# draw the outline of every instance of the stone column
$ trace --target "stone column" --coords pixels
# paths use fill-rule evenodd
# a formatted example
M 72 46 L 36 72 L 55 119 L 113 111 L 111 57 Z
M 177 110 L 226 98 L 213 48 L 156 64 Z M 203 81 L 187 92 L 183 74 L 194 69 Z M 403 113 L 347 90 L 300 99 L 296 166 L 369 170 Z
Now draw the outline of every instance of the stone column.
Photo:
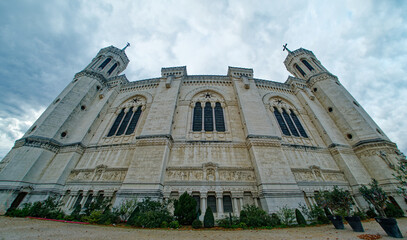
M 240 210 L 244 209 L 243 208 L 243 198 L 239 198 L 240 206 Z M 240 212 L 240 211 L 239 210 L 239 212 Z
M 204 216 L 206 209 L 207 197 L 207 193 L 205 192 L 200 192 L 201 204 L 201 215 Z
M 71 203 L 72 205 L 73 200 L 75 197 L 75 195 L 71 194 L 70 194 L 69 198 L 66 204 L 65 203 L 65 208 L 68 209 L 70 209 Z
M 222 214 L 224 213 L 223 206 L 223 192 L 216 192 L 217 204 L 217 210 L 218 216 L 224 215 Z

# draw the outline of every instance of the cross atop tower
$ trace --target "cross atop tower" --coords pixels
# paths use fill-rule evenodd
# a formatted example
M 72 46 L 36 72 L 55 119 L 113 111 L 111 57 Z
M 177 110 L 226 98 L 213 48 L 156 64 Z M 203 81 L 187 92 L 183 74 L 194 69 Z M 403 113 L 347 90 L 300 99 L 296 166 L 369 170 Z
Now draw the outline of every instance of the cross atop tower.
M 284 46 L 283 44 L 283 51 L 287 50 L 290 54 L 291 52 L 287 47 L 287 42 Z
M 126 46 L 121 50 L 124 51 L 125 51 L 126 48 L 130 46 L 130 43 L 127 42 Z

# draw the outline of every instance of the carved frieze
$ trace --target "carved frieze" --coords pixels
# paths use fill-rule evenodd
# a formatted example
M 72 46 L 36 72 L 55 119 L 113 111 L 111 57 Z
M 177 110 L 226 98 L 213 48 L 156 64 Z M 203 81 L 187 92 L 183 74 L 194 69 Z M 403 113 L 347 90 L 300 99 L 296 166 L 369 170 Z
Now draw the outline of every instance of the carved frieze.
M 127 170 L 128 169 L 122 168 L 109 168 L 105 165 L 98 165 L 96 168 L 92 169 L 76 169 L 72 170 L 68 178 L 68 182 L 80 181 L 91 182 L 107 181 L 112 182 L 118 181 L 120 182 L 124 180 Z
M 291 169 L 297 182 L 331 182 L 329 181 L 338 182 L 346 182 L 345 176 L 344 175 L 341 171 L 331 170 L 324 170 L 320 168 L 317 166 L 311 166 L 308 168 L 293 168 Z
M 209 162 L 202 165 L 202 167 L 175 167 L 167 168 L 166 173 L 166 181 L 232 181 L 247 182 L 251 182 L 255 181 L 255 176 L 254 172 L 252 168 L 243 168 L 223 167 L 219 167 L 217 164 Z

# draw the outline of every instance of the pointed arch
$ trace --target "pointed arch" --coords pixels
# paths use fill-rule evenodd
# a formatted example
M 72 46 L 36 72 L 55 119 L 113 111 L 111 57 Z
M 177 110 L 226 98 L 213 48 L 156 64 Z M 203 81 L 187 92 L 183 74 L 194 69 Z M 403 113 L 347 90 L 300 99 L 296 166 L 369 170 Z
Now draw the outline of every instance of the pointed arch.
M 110 56 L 109 58 L 105 59 L 103 63 L 99 66 L 100 69 L 104 69 L 106 66 L 112 59 Z

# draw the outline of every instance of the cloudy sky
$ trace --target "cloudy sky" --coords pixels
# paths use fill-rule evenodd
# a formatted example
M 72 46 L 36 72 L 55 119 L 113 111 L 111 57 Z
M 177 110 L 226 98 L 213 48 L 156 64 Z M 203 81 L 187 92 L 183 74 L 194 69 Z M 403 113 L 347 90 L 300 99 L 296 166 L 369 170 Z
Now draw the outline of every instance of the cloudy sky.
M 407 1 L 353 1 L 297 1 L 293 0 L 271 1 L 208 0 L 204 1 L 138 1 L 44 0 L 38 1 L 2 0 L 0 7 L 0 160 L 9 151 L 16 139 L 20 138 L 23 134 L 71 80 L 75 74 L 83 69 L 101 48 L 112 45 L 122 48 L 128 41 L 132 45 L 126 51 L 131 62 L 124 73 L 130 81 L 160 76 L 161 67 L 186 65 L 189 75 L 207 74 L 226 75 L 228 65 L 253 68 L 256 78 L 284 82 L 289 74 L 282 63 L 287 53 L 282 51 L 282 45 L 287 42 L 291 51 L 301 47 L 311 50 L 328 70 L 339 77 L 340 81 L 367 111 L 390 138 L 407 154 Z

